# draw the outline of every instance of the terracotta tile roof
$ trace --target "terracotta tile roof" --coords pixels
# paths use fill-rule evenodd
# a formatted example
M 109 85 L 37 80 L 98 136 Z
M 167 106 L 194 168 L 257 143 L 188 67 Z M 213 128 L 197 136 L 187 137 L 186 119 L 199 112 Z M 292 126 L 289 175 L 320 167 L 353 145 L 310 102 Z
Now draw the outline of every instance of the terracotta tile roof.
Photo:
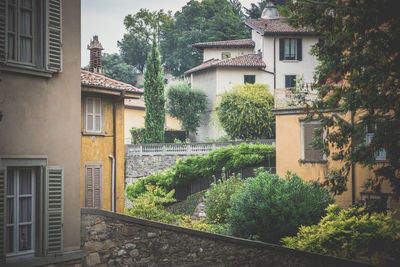
M 99 88 L 104 89 L 118 90 L 123 91 L 123 90 L 135 92 L 139 93 L 143 93 L 143 89 L 136 88 L 135 86 L 115 80 L 107 77 L 103 75 L 83 70 L 81 70 L 81 85 L 84 86 Z
M 203 48 L 253 48 L 255 45 L 254 41 L 251 40 L 253 39 L 241 39 L 237 40 L 229 40 L 223 41 L 205 42 L 201 42 L 193 44 L 193 47 L 202 49 Z
M 307 34 L 313 33 L 313 32 L 304 28 L 296 29 L 289 25 L 285 22 L 283 17 L 280 18 L 274 19 L 249 19 L 245 21 L 245 24 L 250 27 L 256 30 L 265 34 L 290 33 Z
M 260 56 L 256 54 L 249 54 L 247 55 L 242 55 L 237 57 L 225 59 L 220 60 L 214 59 L 209 60 L 200 65 L 193 68 L 185 72 L 185 76 L 186 75 L 202 70 L 210 68 L 221 67 L 236 67 L 255 68 L 259 68 L 261 69 L 266 67 L 266 65 Z
M 125 99 L 125 107 L 129 107 L 139 109 L 145 109 L 145 102 L 142 96 L 140 99 Z

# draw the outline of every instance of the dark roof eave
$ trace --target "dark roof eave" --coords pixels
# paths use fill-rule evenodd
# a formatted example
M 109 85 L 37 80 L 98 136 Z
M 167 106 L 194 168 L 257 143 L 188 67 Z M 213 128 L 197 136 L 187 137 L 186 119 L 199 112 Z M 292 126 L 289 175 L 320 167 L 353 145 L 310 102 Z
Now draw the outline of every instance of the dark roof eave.
M 145 107 L 130 105 L 125 105 L 125 108 L 139 110 L 145 110 L 146 108 Z
M 265 36 L 283 36 L 287 35 L 294 36 L 318 36 L 318 34 L 314 32 L 267 32 L 267 31 L 262 34 Z
M 270 110 L 272 111 L 274 115 L 288 115 L 305 114 L 307 113 L 306 108 L 300 107 L 301 108 L 298 107 L 294 108 L 278 108 Z M 337 112 L 341 112 L 344 110 L 342 109 L 339 108 L 335 109 L 319 109 L 315 111 L 311 110 L 314 113 L 322 113 Z
M 132 94 L 136 94 L 143 95 L 144 93 L 145 92 L 137 91 L 132 91 L 124 89 L 109 87 L 94 85 L 90 85 L 82 83 L 81 84 L 82 87 L 92 88 L 96 88 L 105 90 L 116 91 L 121 92 L 121 93 L 125 91 L 127 93 Z
M 253 23 L 248 22 L 248 20 L 245 20 L 245 25 L 257 31 L 259 34 L 263 35 L 264 33 L 265 32 L 261 29 L 252 24 Z
M 193 45 L 191 46 L 200 50 L 202 50 L 206 48 L 254 48 L 255 46 L 255 44 L 251 44 L 253 45 Z
M 216 65 L 218 66 L 209 66 L 198 69 L 194 71 L 189 72 L 185 72 L 185 74 L 186 76 L 193 73 L 204 70 L 214 68 L 253 68 L 262 70 L 265 69 L 266 66 L 260 67 L 262 66 L 238 66 L 240 65 L 232 66 L 220 66 Z

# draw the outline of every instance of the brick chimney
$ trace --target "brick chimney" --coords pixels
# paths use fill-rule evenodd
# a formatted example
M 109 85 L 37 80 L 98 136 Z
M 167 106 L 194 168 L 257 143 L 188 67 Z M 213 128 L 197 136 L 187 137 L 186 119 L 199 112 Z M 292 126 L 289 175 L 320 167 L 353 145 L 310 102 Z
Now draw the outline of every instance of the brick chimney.
M 89 45 L 87 47 L 88 50 L 90 50 L 90 62 L 89 71 L 92 72 L 102 74 L 102 50 L 104 50 L 101 44 L 98 39 L 98 35 L 94 35 L 92 40 L 91 40 Z

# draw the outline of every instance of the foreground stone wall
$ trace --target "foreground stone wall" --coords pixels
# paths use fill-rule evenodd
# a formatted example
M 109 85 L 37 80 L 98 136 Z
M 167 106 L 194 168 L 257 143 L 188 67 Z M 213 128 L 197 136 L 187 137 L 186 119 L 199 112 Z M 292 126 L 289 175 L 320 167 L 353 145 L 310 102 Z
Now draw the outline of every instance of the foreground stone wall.
M 341 259 L 289 249 L 270 244 L 229 237 L 173 226 L 100 210 L 88 209 L 82 209 L 81 214 L 82 223 L 81 236 L 82 247 L 86 252 L 86 262 L 87 266 L 191 266 L 318 266 L 329 267 L 338 266 L 366 266 L 361 264 Z

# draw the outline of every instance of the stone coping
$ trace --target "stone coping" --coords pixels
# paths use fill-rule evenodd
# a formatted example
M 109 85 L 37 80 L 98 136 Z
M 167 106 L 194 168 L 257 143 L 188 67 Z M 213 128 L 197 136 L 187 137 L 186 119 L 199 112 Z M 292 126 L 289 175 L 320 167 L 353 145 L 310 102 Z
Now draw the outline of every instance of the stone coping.
M 257 241 L 211 233 L 177 226 L 148 220 L 126 215 L 119 213 L 115 213 L 103 210 L 88 208 L 81 208 L 81 215 L 96 215 L 119 220 L 129 223 L 132 223 L 176 232 L 181 233 L 223 241 L 241 245 L 256 247 L 256 248 L 273 250 L 295 255 L 306 257 L 311 257 L 318 259 L 322 262 L 334 262 L 343 266 L 373 266 L 368 264 L 358 262 L 347 259 L 323 255 L 321 254 L 297 250 L 273 244 Z

